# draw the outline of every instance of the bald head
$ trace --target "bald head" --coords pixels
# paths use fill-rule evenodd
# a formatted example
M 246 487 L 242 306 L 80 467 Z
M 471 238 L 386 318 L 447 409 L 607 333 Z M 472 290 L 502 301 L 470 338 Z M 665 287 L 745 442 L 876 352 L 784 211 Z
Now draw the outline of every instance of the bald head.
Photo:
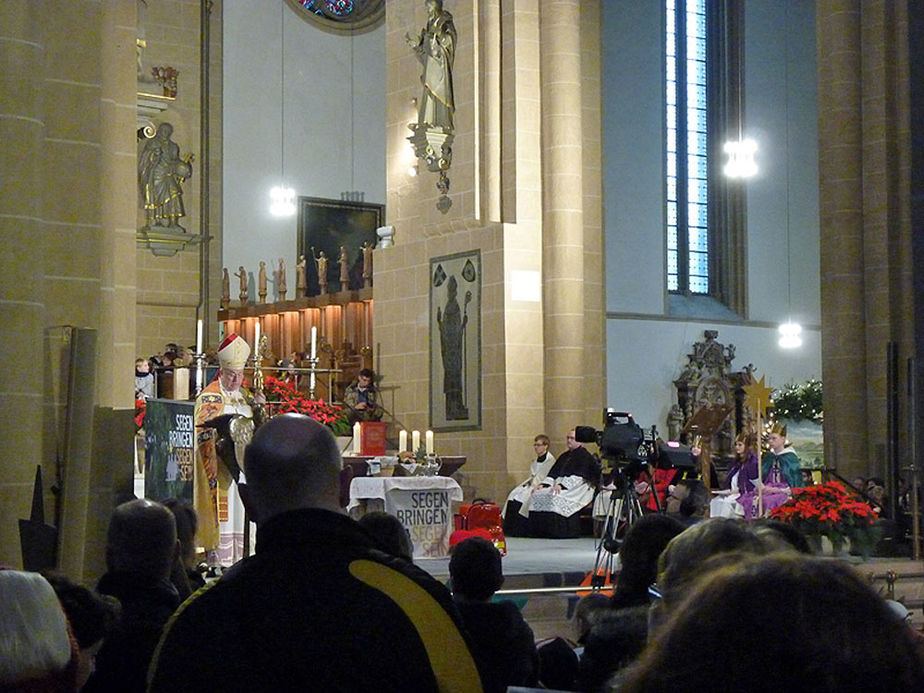
M 281 512 L 303 508 L 321 508 L 339 512 L 340 474 L 342 462 L 335 440 L 329 429 L 311 418 L 300 414 L 285 414 L 271 419 L 257 430 L 246 450 L 244 469 L 247 479 L 246 490 L 242 490 L 242 496 L 248 504 L 248 508 L 258 524 Z
M 159 578 L 169 576 L 172 561 L 177 551 L 177 539 L 174 515 L 164 505 L 145 499 L 136 499 L 117 506 L 111 517 L 108 531 L 106 557 L 109 570 L 137 572 Z

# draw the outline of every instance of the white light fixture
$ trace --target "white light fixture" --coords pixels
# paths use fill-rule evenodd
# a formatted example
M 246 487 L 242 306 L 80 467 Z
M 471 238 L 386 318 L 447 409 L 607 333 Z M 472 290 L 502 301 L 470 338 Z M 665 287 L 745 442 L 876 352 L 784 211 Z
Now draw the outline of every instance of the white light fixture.
M 270 212 L 273 216 L 282 217 L 291 216 L 296 212 L 295 197 L 295 189 L 283 186 L 275 186 L 270 191 L 271 202 L 270 205 Z
M 277 217 L 286 217 L 294 215 L 296 211 L 295 196 L 295 190 L 285 184 L 285 102 L 284 97 L 285 75 L 285 36 L 284 23 L 285 3 L 280 3 L 280 39 L 281 43 L 280 58 L 280 153 L 281 171 L 281 184 L 270 189 L 270 214 Z
M 788 349 L 797 348 L 802 345 L 802 338 L 801 336 L 802 328 L 800 324 L 789 321 L 782 324 L 777 328 L 780 334 L 778 343 L 781 348 Z
M 786 132 L 786 203 L 786 241 L 787 263 L 787 288 L 789 317 L 786 322 L 779 325 L 778 329 L 780 336 L 778 342 L 779 347 L 785 349 L 794 349 L 802 346 L 802 329 L 801 325 L 792 321 L 791 316 L 792 312 L 791 289 L 792 278 L 791 269 L 791 252 L 790 241 L 791 229 L 790 218 L 791 196 L 790 183 L 791 151 L 789 119 L 790 115 L 789 102 L 789 42 L 787 37 L 786 43 L 784 76 Z M 786 20 L 786 28 L 788 33 L 788 5 L 787 3 Z
M 726 176 L 730 178 L 751 178 L 759 171 L 754 156 L 757 149 L 757 143 L 751 139 L 744 139 L 736 142 L 731 141 L 724 144 L 724 150 L 729 158 L 723 170 Z

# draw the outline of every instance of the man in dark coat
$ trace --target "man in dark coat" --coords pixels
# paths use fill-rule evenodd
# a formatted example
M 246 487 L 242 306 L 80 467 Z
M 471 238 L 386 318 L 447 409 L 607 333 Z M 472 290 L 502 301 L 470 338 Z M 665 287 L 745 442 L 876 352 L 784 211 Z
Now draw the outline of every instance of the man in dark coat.
M 480 676 L 461 630 L 460 618 L 445 587 L 409 562 L 376 550 L 371 536 L 341 511 L 339 500 L 340 455 L 329 429 L 302 414 L 287 414 L 273 418 L 257 430 L 245 454 L 244 470 L 248 483 L 239 485 L 241 497 L 257 526 L 256 553 L 233 566 L 217 582 L 193 595 L 168 625 L 151 668 L 151 691 L 255 690 L 280 691 L 481 691 Z
M 121 619 L 106 639 L 96 658 L 96 669 L 83 690 L 92 693 L 98 691 L 144 691 L 148 666 L 165 625 L 180 603 L 179 593 L 170 581 L 171 567 L 179 555 L 174 516 L 165 506 L 149 500 L 137 499 L 119 505 L 112 514 L 108 531 L 106 553 L 107 571 L 96 586 L 99 593 L 117 598 L 122 606 Z

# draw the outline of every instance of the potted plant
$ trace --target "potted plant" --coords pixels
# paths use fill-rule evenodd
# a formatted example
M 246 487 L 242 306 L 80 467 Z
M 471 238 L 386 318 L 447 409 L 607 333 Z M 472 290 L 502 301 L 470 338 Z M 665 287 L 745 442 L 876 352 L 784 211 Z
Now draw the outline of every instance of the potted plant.
M 790 524 L 800 531 L 819 553 L 822 536 L 829 540 L 835 553 L 843 552 L 849 539 L 854 550 L 867 559 L 878 538 L 879 530 L 876 524 L 877 514 L 867 503 L 857 500 L 849 493 L 844 485 L 837 481 L 830 481 L 823 484 L 793 489 L 793 497 L 784 504 L 770 512 L 770 518 Z

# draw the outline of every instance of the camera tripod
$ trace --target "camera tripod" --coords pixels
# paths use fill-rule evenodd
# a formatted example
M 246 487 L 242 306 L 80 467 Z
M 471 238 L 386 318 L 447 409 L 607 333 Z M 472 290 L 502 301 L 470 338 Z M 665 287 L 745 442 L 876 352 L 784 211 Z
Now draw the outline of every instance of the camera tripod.
M 611 494 L 600 538 L 597 547 L 595 564 L 591 579 L 591 588 L 597 590 L 602 589 L 605 585 L 607 578 L 611 576 L 615 562 L 615 556 L 618 552 L 628 530 L 643 514 L 643 508 L 633 480 L 627 478 L 625 464 L 618 462 L 614 472 L 616 487 Z M 651 481 L 652 489 L 660 510 L 656 491 Z

